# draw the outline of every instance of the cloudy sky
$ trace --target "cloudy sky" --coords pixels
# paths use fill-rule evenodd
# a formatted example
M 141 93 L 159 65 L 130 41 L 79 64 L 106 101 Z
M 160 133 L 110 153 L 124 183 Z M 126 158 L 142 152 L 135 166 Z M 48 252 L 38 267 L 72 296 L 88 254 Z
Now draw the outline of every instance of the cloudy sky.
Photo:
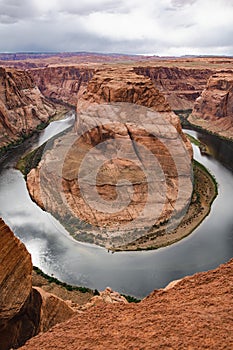
M 0 52 L 33 51 L 86 51 L 165 55 L 206 54 L 227 55 L 233 55 L 233 0 L 0 0 Z

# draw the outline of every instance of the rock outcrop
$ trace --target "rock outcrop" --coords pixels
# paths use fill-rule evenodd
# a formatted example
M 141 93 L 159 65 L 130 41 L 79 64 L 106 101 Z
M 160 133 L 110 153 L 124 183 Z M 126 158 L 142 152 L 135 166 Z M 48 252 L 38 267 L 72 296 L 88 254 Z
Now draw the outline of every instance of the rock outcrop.
M 104 304 L 128 304 L 128 302 L 124 296 L 123 296 L 119 293 L 114 291 L 109 287 L 108 287 L 103 291 L 99 292 L 99 295 L 93 296 L 90 300 L 90 301 L 83 305 L 73 305 L 71 304 L 73 308 L 77 310 L 79 313 L 87 310 L 97 305 Z
M 134 70 L 137 74 L 149 77 L 154 84 L 156 88 L 160 90 L 166 98 L 169 104 L 173 110 L 192 109 L 196 99 L 201 93 L 205 87 L 208 79 L 213 73 L 213 70 L 209 69 L 199 68 L 172 67 L 154 66 L 136 66 L 132 63 Z M 32 69 L 28 71 L 35 81 L 43 94 L 47 97 L 74 106 L 77 104 L 77 94 L 81 88 L 83 90 L 91 79 L 96 71 L 106 69 L 106 67 L 96 66 L 93 62 L 90 67 L 70 65 L 52 65 L 42 68 Z M 119 64 L 119 73 L 124 67 L 125 65 Z M 109 66 L 106 70 L 109 71 Z
M 67 303 L 53 295 L 45 292 L 41 289 L 32 287 L 32 266 L 31 257 L 24 245 L 14 235 L 7 225 L 0 218 L 0 350 L 7 350 L 11 348 L 16 348 L 24 344 L 26 340 L 36 335 L 41 331 L 46 331 L 52 326 L 60 322 L 64 321 L 73 316 L 75 312 Z
M 167 349 L 213 349 L 217 350 L 233 348 L 233 335 L 232 331 L 233 323 L 232 317 L 233 309 L 233 296 L 232 292 L 233 280 L 233 260 L 227 263 L 212 271 L 197 274 L 183 279 L 167 290 L 156 290 L 141 302 L 137 304 L 122 304 L 100 305 L 90 309 L 85 313 L 75 317 L 60 325 L 55 326 L 47 333 L 38 335 L 26 343 L 21 350 L 29 350 L 40 349 L 47 350 L 68 348 L 69 350 L 84 349 L 92 350 L 113 349 Z
M 55 106 L 44 97 L 30 76 L 24 71 L 17 70 L 12 68 L 4 68 L 0 67 L 0 148 L 20 139 L 25 136 L 30 134 L 43 122 L 47 122 L 50 117 L 55 114 L 56 111 Z
M 191 168 L 191 146 L 182 132 L 179 120 L 171 110 L 163 94 L 156 88 L 149 78 L 138 75 L 132 69 L 119 69 L 98 70 L 88 84 L 86 89 L 78 94 L 77 119 L 73 132 L 55 141 L 53 146 L 45 154 L 37 169 L 33 169 L 27 176 L 27 185 L 32 198 L 45 209 L 61 219 L 68 228 L 77 240 L 86 241 L 109 247 L 116 247 L 142 236 L 143 232 L 155 224 L 161 224 L 170 220 L 172 216 L 178 218 L 188 206 L 192 191 Z
M 173 110 L 181 110 L 192 109 L 195 101 L 198 98 L 205 87 L 208 79 L 213 73 L 213 71 L 209 69 L 199 68 L 189 68 L 158 66 L 160 67 L 146 66 L 148 67 L 141 66 L 143 67 L 135 67 L 134 71 L 138 74 L 150 77 L 150 78 L 157 88 L 164 93 L 168 102 Z
M 196 100 L 192 114 L 189 118 L 189 121 L 195 125 L 199 126 L 212 132 L 228 138 L 233 138 L 233 72 L 224 72 L 215 74 L 209 79 L 206 87 L 199 98 Z
M 31 69 L 31 70 L 27 72 L 31 75 L 43 94 L 48 98 L 52 99 L 55 101 L 62 102 L 71 106 L 76 107 L 77 101 L 77 93 L 85 87 L 93 75 L 94 69 L 92 68 L 67 65 L 68 66 L 61 66 L 53 66 L 35 69 Z
M 0 321 L 2 326 L 5 321 L 14 317 L 21 309 L 30 295 L 32 284 L 31 280 L 32 266 L 31 258 L 25 247 L 14 235 L 0 218 L 0 287 L 1 295 L 0 302 Z M 19 280 L 22 283 L 18 283 Z

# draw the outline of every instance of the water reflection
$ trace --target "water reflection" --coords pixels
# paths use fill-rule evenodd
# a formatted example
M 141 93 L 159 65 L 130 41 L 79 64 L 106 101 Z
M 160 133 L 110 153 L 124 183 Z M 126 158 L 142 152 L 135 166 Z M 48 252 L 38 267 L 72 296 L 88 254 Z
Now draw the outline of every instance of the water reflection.
M 58 278 L 69 283 L 88 286 L 92 288 L 103 289 L 109 285 L 114 289 L 120 292 L 142 297 L 148 294 L 154 289 L 163 287 L 172 280 L 201 271 L 217 267 L 221 263 L 225 262 L 233 256 L 233 218 L 232 213 L 233 175 L 217 159 L 201 155 L 198 147 L 194 146 L 195 158 L 209 168 L 216 178 L 219 185 L 219 195 L 214 203 L 210 214 L 193 234 L 172 246 L 155 251 L 141 252 L 125 252 L 112 254 L 97 246 L 82 244 L 72 240 L 64 228 L 49 214 L 42 211 L 29 197 L 23 177 L 20 172 L 13 168 L 13 160 L 19 156 L 20 149 L 11 156 L 2 164 L 0 172 L 0 215 L 26 245 L 32 255 L 33 263 L 48 273 L 54 275 Z M 29 147 L 34 147 L 42 142 L 42 135 L 47 137 L 53 133 L 53 124 L 51 124 L 49 135 L 47 130 Z M 69 119 L 63 122 L 63 127 L 69 127 L 72 121 Z M 204 136 L 190 131 L 196 137 Z

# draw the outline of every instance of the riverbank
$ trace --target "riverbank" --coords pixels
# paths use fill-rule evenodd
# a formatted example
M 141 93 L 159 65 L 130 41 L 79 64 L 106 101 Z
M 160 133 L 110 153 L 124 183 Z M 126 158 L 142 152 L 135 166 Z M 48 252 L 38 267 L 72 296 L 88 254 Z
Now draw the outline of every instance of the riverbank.
M 81 308 L 89 303 L 94 296 L 100 295 L 100 293 L 97 289 L 93 290 L 89 288 L 71 285 L 61 281 L 54 277 L 46 274 L 40 269 L 34 265 L 32 275 L 32 285 L 35 287 L 40 287 L 45 291 L 49 293 L 53 294 L 65 301 L 69 300 L 70 301 L 75 304 L 78 304 Z M 133 296 L 129 295 L 121 294 L 129 303 L 137 303 L 141 301 Z
M 151 250 L 156 249 L 170 245 L 182 239 L 192 233 L 200 224 L 209 213 L 211 208 L 211 205 L 218 193 L 216 180 L 208 171 L 205 167 L 196 161 L 193 161 L 194 181 L 194 187 L 192 199 L 189 207 L 183 219 L 177 228 L 170 232 L 169 227 L 165 225 L 152 229 L 148 234 L 129 244 L 115 249 L 108 249 L 114 252 L 118 251 Z M 42 156 L 44 146 L 42 145 L 37 149 L 23 157 L 17 164 L 17 168 L 25 175 L 34 167 L 36 167 Z M 191 138 L 192 142 L 195 142 L 203 150 L 204 145 L 198 142 L 195 138 Z M 61 222 L 69 231 L 69 227 L 67 227 L 67 223 L 61 221 Z
M 56 113 L 50 117 L 48 121 L 46 122 L 41 122 L 33 131 L 28 134 L 24 134 L 18 137 L 17 136 L 6 145 L 0 148 L 0 158 L 2 158 L 9 151 L 17 147 L 22 144 L 26 140 L 30 138 L 34 135 L 39 133 L 47 127 L 51 122 L 63 119 L 64 117 L 71 109 L 63 105 L 56 103 Z
M 170 227 L 171 223 L 169 222 L 158 227 L 153 227 L 147 234 L 128 244 L 120 247 L 115 248 L 109 247 L 109 250 L 113 252 L 120 251 L 130 251 L 151 250 L 156 249 L 170 245 L 182 239 L 192 233 L 200 224 L 209 213 L 210 211 L 211 205 L 218 193 L 217 186 L 215 179 L 204 166 L 196 161 L 193 161 L 194 185 L 193 195 L 188 209 L 184 217 L 177 228 L 171 231 Z M 45 144 L 44 144 L 25 155 L 18 161 L 17 168 L 26 176 L 32 168 L 36 168 L 42 156 Z M 205 144 L 193 137 L 188 135 L 192 143 L 199 147 L 202 153 L 209 154 L 209 151 Z M 70 225 L 59 217 L 57 218 L 70 234 L 73 238 L 72 231 L 77 226 Z
M 233 143 L 233 137 L 231 134 L 229 135 L 226 133 L 222 134 L 217 128 L 215 131 L 209 129 L 209 121 L 203 120 L 198 119 L 198 124 L 194 122 L 197 121 L 197 119 L 192 116 L 192 110 L 188 109 L 189 110 L 178 110 L 174 111 L 176 115 L 178 115 L 180 119 L 183 128 L 186 128 L 191 129 L 197 131 L 203 132 L 212 136 L 214 136 L 218 138 L 219 139 L 229 142 Z
M 193 161 L 194 179 L 194 187 L 192 199 L 189 207 L 184 217 L 178 227 L 174 231 L 169 232 L 167 227 L 160 227 L 150 232 L 146 235 L 128 245 L 121 247 L 114 251 L 148 250 L 159 249 L 157 248 L 165 247 L 179 241 L 192 233 L 201 223 L 209 213 L 211 209 L 211 205 L 218 194 L 217 184 L 215 179 L 204 166 L 196 161 Z

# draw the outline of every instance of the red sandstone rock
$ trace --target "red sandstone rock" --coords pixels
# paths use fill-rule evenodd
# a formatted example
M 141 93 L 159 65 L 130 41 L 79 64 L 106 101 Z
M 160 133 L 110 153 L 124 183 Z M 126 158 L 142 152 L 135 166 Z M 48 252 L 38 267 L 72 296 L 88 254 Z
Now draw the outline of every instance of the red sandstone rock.
M 137 74 L 141 74 L 145 76 L 148 76 L 159 90 L 164 93 L 168 102 L 173 110 L 179 110 L 192 109 L 196 99 L 201 93 L 205 87 L 207 79 L 212 75 L 213 71 L 209 69 L 191 68 L 180 68 L 176 66 L 172 67 L 161 66 L 157 67 L 149 66 L 145 67 L 135 67 L 134 69 Z
M 43 94 L 47 97 L 56 101 L 65 103 L 72 106 L 76 107 L 77 101 L 77 93 L 84 88 L 93 75 L 94 69 L 92 68 L 84 68 L 76 66 L 66 65 L 68 66 L 55 66 L 47 67 L 43 68 L 33 69 L 27 72 L 31 75 Z
M 16 141 L 22 137 L 29 134 L 36 129 L 36 127 L 43 122 L 47 122 L 50 116 L 55 114 L 56 110 L 53 104 L 44 97 L 30 76 L 24 71 L 17 70 L 12 68 L 4 68 L 0 67 L 0 148 L 7 145 L 13 141 Z
M 182 132 L 178 117 L 172 112 L 163 94 L 156 89 L 150 79 L 136 74 L 133 70 L 124 68 L 118 69 L 110 68 L 106 71 L 102 69 L 96 72 L 84 91 L 78 94 L 77 119 L 74 131 L 55 141 L 51 150 L 46 151 L 37 169 L 30 172 L 27 177 L 27 185 L 32 198 L 45 209 L 60 217 L 65 224 L 69 221 L 79 220 L 73 228 L 73 234 L 76 239 L 92 242 L 109 247 L 118 246 L 142 236 L 144 231 L 156 223 L 164 222 L 174 216 L 178 217 L 188 205 L 192 194 L 191 170 L 191 146 Z M 107 149 L 103 152 L 98 149 L 98 144 L 102 144 Z M 98 167 L 98 176 L 90 177 Z M 85 156 L 90 154 L 92 158 L 86 160 Z M 76 180 L 78 175 L 82 182 Z M 129 194 L 132 188 L 134 195 Z M 129 182 L 119 184 L 123 180 Z M 97 228 L 101 226 L 101 233 Z
M 233 311 L 233 260 L 212 271 L 197 274 L 183 279 L 172 288 L 166 291 L 158 289 L 138 304 L 119 304 L 101 305 L 91 308 L 84 313 L 60 325 L 53 327 L 49 332 L 39 335 L 27 342 L 21 350 L 32 350 L 36 349 L 47 350 L 57 350 L 61 349 L 78 350 L 86 349 L 90 350 L 117 349 L 144 349 L 148 350 L 161 349 L 210 349 L 219 350 L 224 349 L 231 350 L 233 346 L 233 321 L 232 317 Z
M 210 131 L 229 138 L 233 138 L 233 72 L 223 73 L 214 74 L 209 80 L 205 89 L 195 103 L 192 115 L 189 117 L 189 121 L 194 124 Z
M 31 293 L 32 283 L 31 279 L 32 269 L 32 265 L 31 258 L 24 245 L 15 237 L 13 233 L 5 224 L 1 218 L 0 221 L 0 323 L 12 318 L 18 313 Z
M 39 331 L 46 331 L 52 326 L 68 319 L 74 315 L 75 311 L 71 308 L 62 300 L 51 294 L 45 292 L 38 288 L 32 288 L 32 266 L 31 257 L 23 244 L 16 238 L 11 230 L 5 224 L 0 218 L 0 350 L 7 350 L 13 347 L 16 348 L 24 344 L 26 340 L 39 333 Z

